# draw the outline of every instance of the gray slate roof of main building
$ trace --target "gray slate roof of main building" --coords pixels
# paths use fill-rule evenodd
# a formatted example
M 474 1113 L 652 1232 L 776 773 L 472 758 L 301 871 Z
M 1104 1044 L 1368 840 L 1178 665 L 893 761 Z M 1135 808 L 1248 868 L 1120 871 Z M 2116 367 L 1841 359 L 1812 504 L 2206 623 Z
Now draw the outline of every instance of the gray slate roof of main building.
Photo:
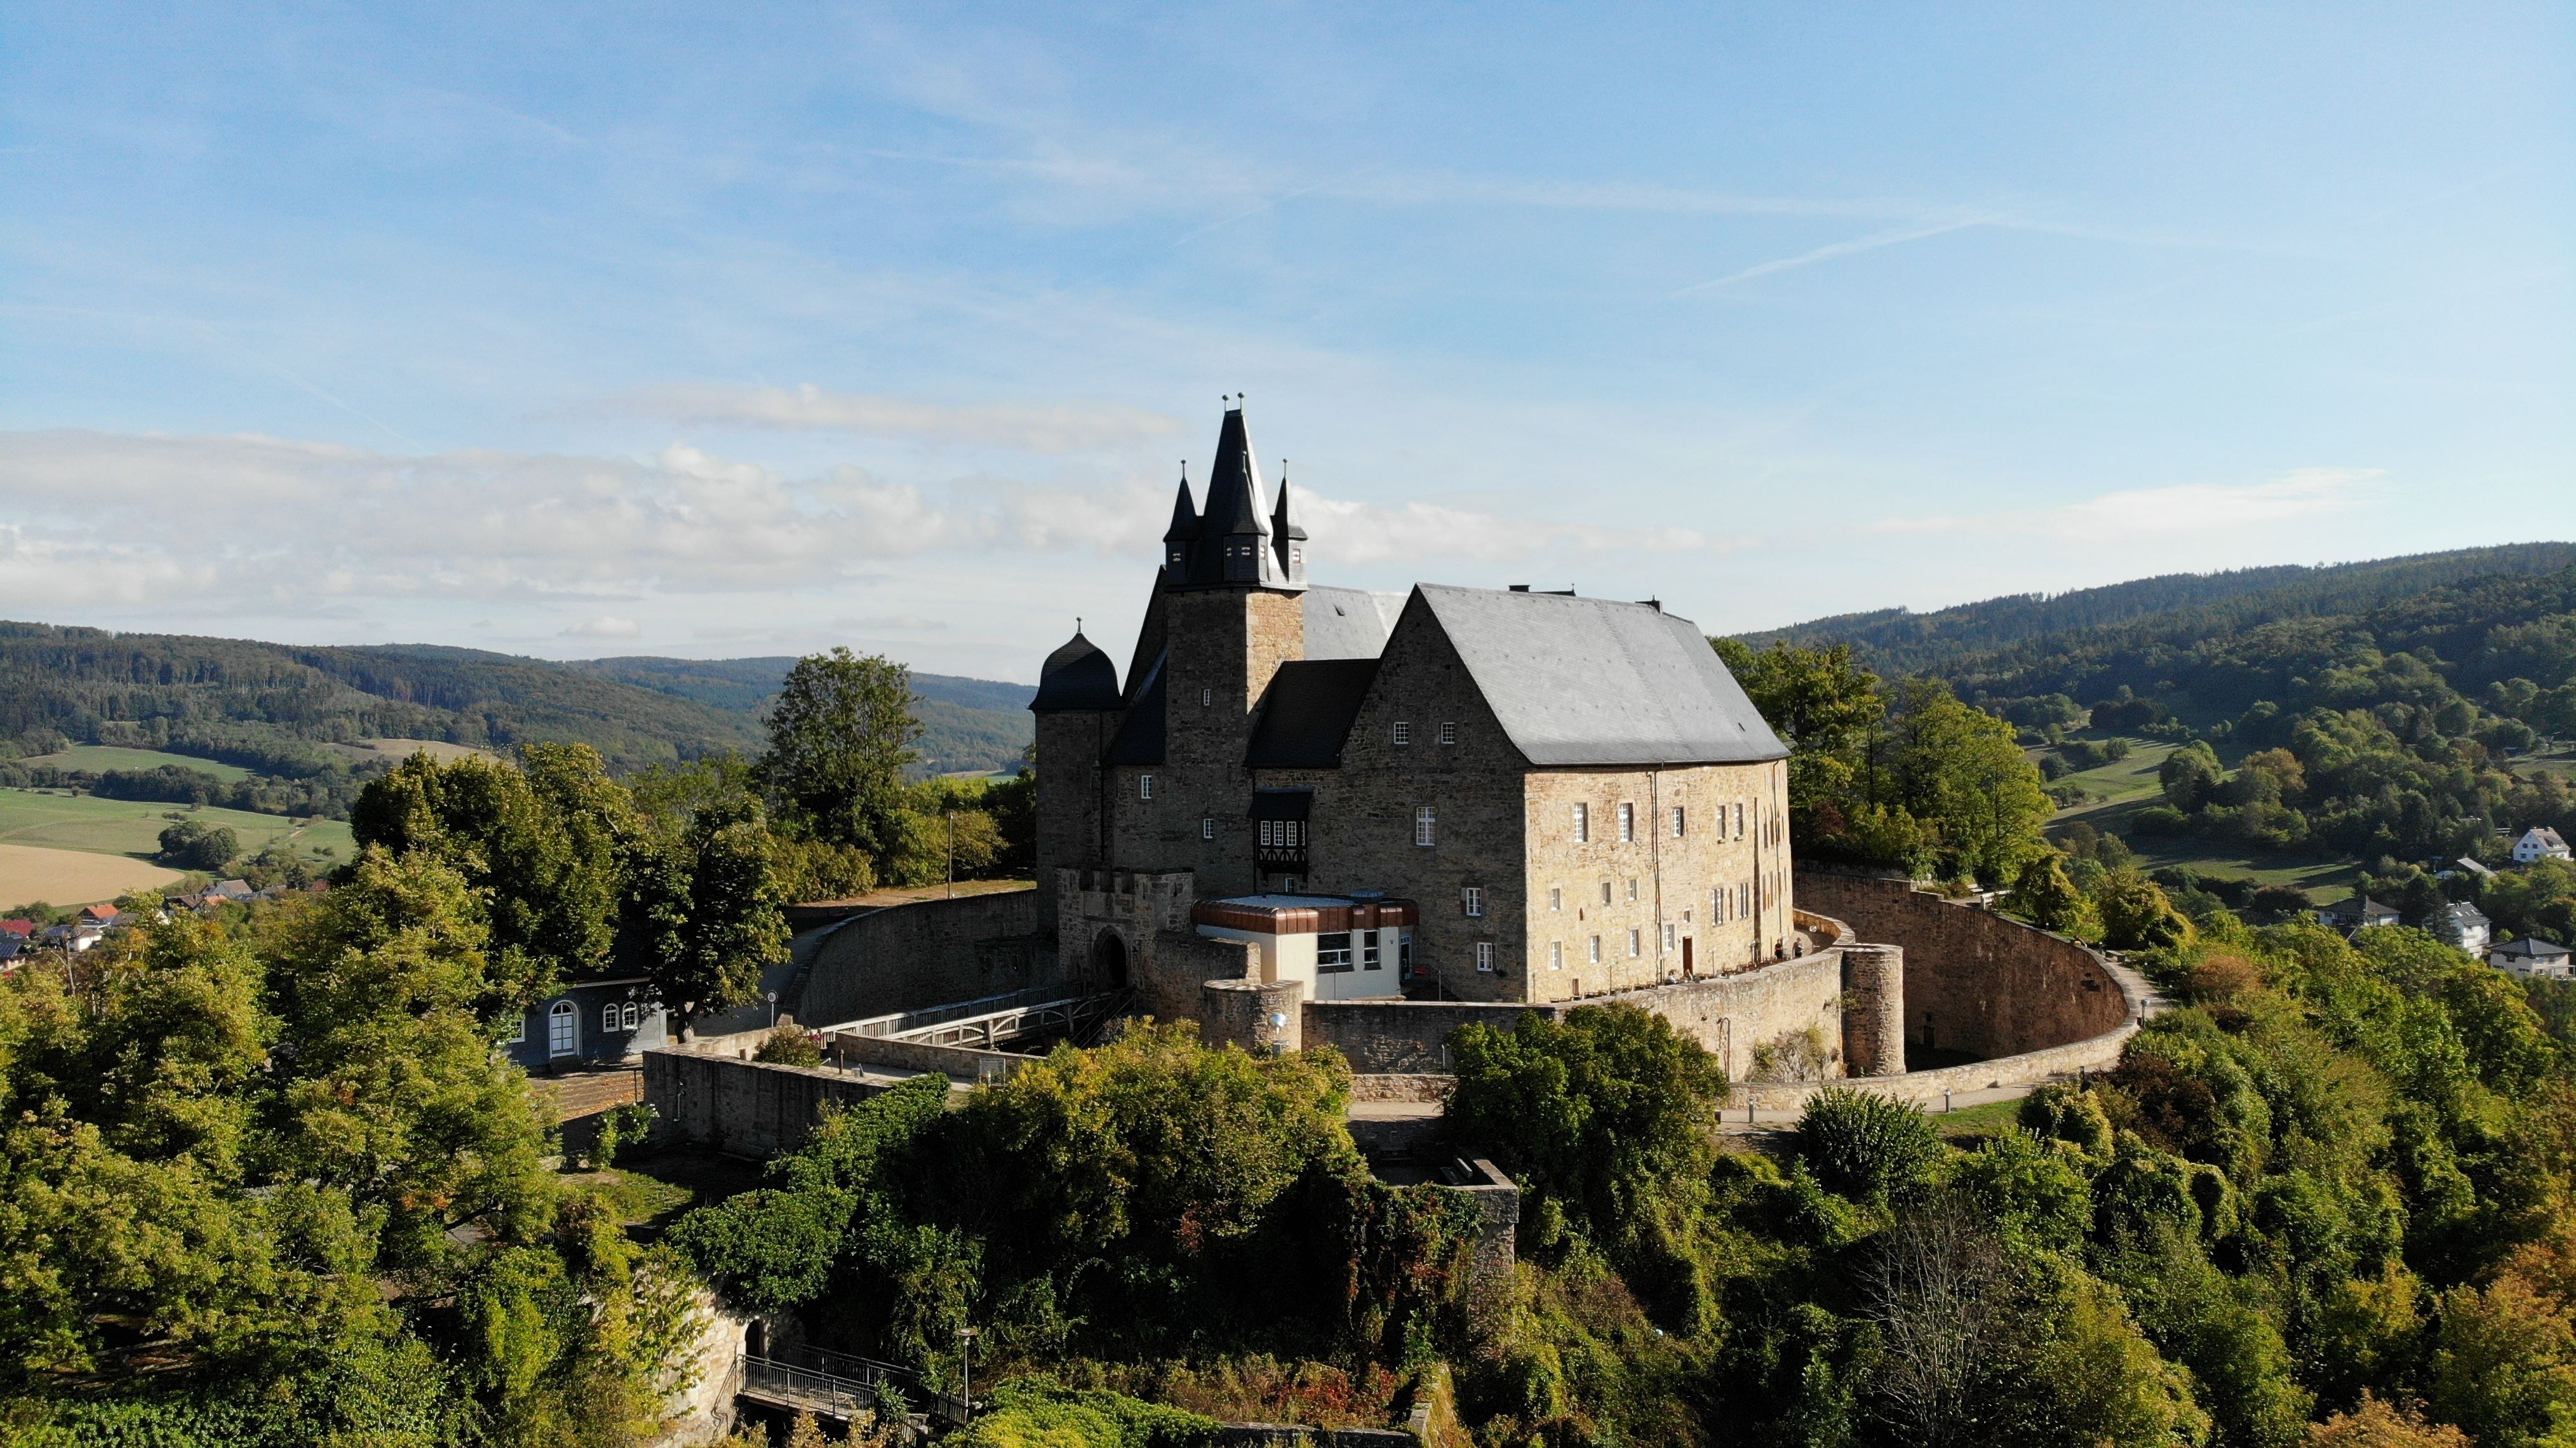
M 1303 658 L 1312 660 L 1379 658 L 1407 596 L 1401 593 L 1377 593 L 1347 588 L 1315 586 L 1307 588 L 1301 600 L 1305 633 Z
M 1694 623 L 1653 606 L 1553 594 L 1485 590 L 1424 584 L 1419 591 L 1514 745 L 1536 767 L 1753 762 L 1784 758 L 1788 753 Z

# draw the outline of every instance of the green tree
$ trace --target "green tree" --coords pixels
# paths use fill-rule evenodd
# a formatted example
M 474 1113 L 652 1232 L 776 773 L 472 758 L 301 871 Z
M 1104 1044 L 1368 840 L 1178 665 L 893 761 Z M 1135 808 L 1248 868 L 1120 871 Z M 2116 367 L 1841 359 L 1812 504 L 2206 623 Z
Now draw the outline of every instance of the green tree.
M 1885 713 L 1877 676 L 1858 668 L 1848 644 L 1811 649 L 1780 643 L 1758 652 L 1733 639 L 1718 638 L 1710 642 L 1761 714 L 1791 749 L 1788 799 L 1793 813 L 1811 812 L 1820 804 L 1845 798 L 1852 790 L 1863 742 Z
M 2066 857 L 2053 850 L 2023 864 L 2007 905 L 2043 929 L 2081 939 L 2099 939 L 2102 927 L 2089 899 L 2075 886 L 2066 871 Z
M 2105 942 L 2117 950 L 2135 950 L 2176 947 L 2188 943 L 2196 934 L 2190 922 L 2175 908 L 2160 886 L 2131 868 L 2112 871 L 2093 892 L 2093 902 L 2103 924 Z
M 892 875 L 905 839 L 903 770 L 918 759 L 911 746 L 921 731 L 913 716 L 908 668 L 879 656 L 856 656 L 843 646 L 803 658 L 789 671 L 768 716 L 769 746 L 755 768 L 782 820 L 809 838 L 858 850 L 869 856 L 879 876 Z
M 181 820 L 160 831 L 158 860 L 174 868 L 218 872 L 240 852 L 238 836 L 230 827 L 209 825 L 193 820 Z
M 624 840 L 621 957 L 652 976 L 657 996 L 684 1024 L 697 1015 L 725 1011 L 758 1000 L 763 973 L 787 960 L 790 937 L 782 909 L 790 895 L 781 842 L 771 831 L 746 765 L 730 756 L 671 770 L 650 771 L 633 782 L 638 828 Z
M 2047 848 L 2039 831 L 2055 808 L 2044 791 L 2038 769 L 2021 752 L 2008 723 L 1962 704 L 1943 684 L 1911 678 L 1897 684 L 1884 731 L 1874 740 L 1863 782 L 1869 802 L 1898 810 L 1929 826 L 1945 856 L 1944 868 L 1995 882 L 2011 879 L 2021 864 Z

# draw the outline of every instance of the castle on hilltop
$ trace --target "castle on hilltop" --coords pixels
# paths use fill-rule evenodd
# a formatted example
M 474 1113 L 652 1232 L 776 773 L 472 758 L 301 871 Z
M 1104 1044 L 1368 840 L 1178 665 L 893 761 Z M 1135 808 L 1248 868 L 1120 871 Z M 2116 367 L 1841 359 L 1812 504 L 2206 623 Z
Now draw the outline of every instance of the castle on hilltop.
M 1063 978 L 1169 998 L 1165 1014 L 1194 1014 L 1201 981 L 1239 974 L 1318 1001 L 1394 997 L 1544 1004 L 1735 972 L 1805 951 L 1792 915 L 1784 748 L 1693 623 L 1646 603 L 1426 584 L 1396 595 L 1310 584 L 1309 540 L 1285 477 L 1270 495 L 1239 404 L 1226 412 L 1200 507 L 1184 475 L 1126 675 L 1080 632 L 1046 659 L 1036 697 L 1037 879 Z

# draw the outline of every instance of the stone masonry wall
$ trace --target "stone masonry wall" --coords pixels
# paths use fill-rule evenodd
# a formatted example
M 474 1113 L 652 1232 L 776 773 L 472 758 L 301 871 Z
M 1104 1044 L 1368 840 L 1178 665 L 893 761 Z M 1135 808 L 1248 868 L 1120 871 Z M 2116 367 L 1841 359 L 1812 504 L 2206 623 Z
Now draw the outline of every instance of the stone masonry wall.
M 1909 881 L 1805 871 L 1798 878 L 1799 897 L 1807 907 L 1847 921 L 1862 940 L 1903 946 L 1907 1047 L 1965 1051 L 1989 1059 L 2080 1043 L 2118 1029 L 2133 1014 L 2130 1000 L 2103 960 L 2087 947 L 2003 916 L 1914 890 Z
M 918 902 L 885 908 L 850 920 L 816 948 L 800 1017 L 817 1026 L 1017 990 L 1057 981 L 1053 957 L 1029 943 L 1046 925 L 1035 889 Z
M 1815 1027 L 1838 1075 L 1842 1035 L 1841 951 L 1829 949 L 1752 971 L 1592 998 L 1580 1004 L 1630 1004 L 1666 1018 L 1678 1030 L 1721 1057 L 1731 1079 L 1741 1080 L 1751 1070 L 1754 1046 Z M 1450 1032 L 1472 1021 L 1508 1031 L 1524 1012 L 1561 1020 L 1577 1002 L 1526 1005 L 1469 1002 L 1344 1001 L 1305 1003 L 1303 1037 L 1306 1045 L 1332 1045 L 1363 1075 L 1444 1073 L 1451 1069 L 1446 1043 Z
M 732 1155 L 762 1158 L 797 1147 L 811 1133 L 825 1104 L 853 1105 L 885 1089 L 885 1083 L 842 1072 L 773 1065 L 681 1048 L 644 1052 L 645 1100 L 655 1109 L 660 1123 L 686 1140 Z
M 1103 845 L 1102 812 L 1105 783 L 1099 762 L 1117 718 L 1112 712 L 1049 712 L 1035 717 L 1035 743 L 1042 765 L 1037 784 L 1035 847 L 1039 919 L 1052 921 L 1056 906 L 1056 869 L 1099 866 Z

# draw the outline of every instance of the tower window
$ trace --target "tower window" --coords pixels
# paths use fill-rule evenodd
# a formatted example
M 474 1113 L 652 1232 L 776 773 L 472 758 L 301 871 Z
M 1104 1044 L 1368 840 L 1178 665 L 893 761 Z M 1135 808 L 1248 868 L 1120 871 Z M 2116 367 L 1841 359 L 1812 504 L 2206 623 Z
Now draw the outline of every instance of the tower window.
M 1594 935 L 1589 938 L 1589 959 L 1591 963 L 1598 964 L 1602 959 L 1602 951 L 1601 936 Z
M 1475 948 L 1476 969 L 1481 973 L 1492 973 L 1495 969 L 1495 945 L 1491 942 L 1477 942 Z
M 1629 932 L 1629 953 L 1632 958 L 1642 956 L 1642 932 L 1638 929 L 1632 928 Z
M 1202 707 L 1208 707 L 1212 705 L 1213 699 L 1213 693 L 1212 688 L 1203 688 L 1201 692 L 1201 701 Z
M 1577 803 L 1572 806 L 1574 839 L 1578 842 L 1588 842 L 1589 837 L 1588 824 L 1588 804 Z
M 1445 721 L 1440 724 L 1439 731 L 1439 743 L 1443 745 L 1454 745 L 1457 741 L 1457 727 L 1455 723 L 1450 721 Z
M 1409 721 L 1394 721 L 1391 728 L 1391 739 L 1393 744 L 1397 746 L 1409 745 L 1410 739 Z
M 1213 840 L 1216 835 L 1215 825 L 1212 817 L 1202 817 L 1202 840 Z
M 1634 842 L 1634 812 L 1632 804 L 1624 802 L 1617 806 L 1618 834 L 1619 842 Z
M 1303 552 L 1302 547 L 1291 547 L 1290 554 L 1292 567 L 1302 567 L 1303 559 Z
M 1683 807 L 1676 806 L 1671 809 L 1670 821 L 1672 838 L 1685 838 L 1685 816 Z
M 1464 914 L 1469 917 L 1481 917 L 1483 913 L 1483 890 L 1479 887 L 1463 887 L 1463 906 Z
M 1550 908 L 1552 912 L 1562 912 L 1562 887 L 1551 887 L 1550 892 Z
M 1417 808 L 1415 816 L 1415 845 L 1425 847 L 1433 846 L 1435 842 L 1435 812 L 1432 806 L 1425 805 Z
M 1639 899 L 1639 882 L 1638 878 L 1630 877 L 1626 883 L 1626 891 L 1627 899 L 1632 902 Z
M 1154 776 L 1150 774 L 1145 774 L 1138 777 L 1138 796 L 1140 800 L 1149 801 L 1153 799 Z
M 1550 960 L 1549 969 L 1554 970 L 1562 970 L 1564 965 L 1563 942 L 1551 942 L 1550 949 Z

